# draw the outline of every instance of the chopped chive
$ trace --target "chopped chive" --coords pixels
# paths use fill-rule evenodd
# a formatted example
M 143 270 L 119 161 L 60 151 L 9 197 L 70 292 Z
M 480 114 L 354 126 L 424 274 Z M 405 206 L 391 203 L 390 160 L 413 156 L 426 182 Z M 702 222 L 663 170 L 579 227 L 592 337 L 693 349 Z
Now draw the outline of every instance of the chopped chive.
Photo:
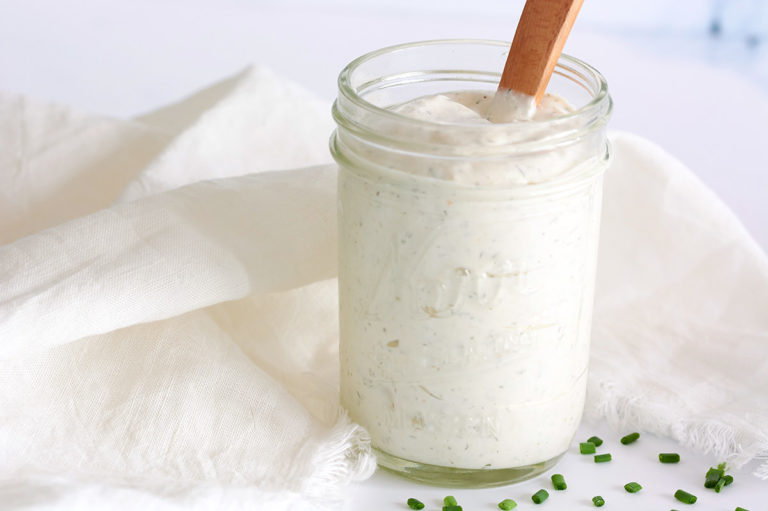
M 548 498 L 549 494 L 545 489 L 541 489 L 538 491 L 531 497 L 533 502 L 536 504 L 539 504 L 543 502 Z
M 630 482 L 626 484 L 625 483 L 624 487 L 627 492 L 631 493 L 635 493 L 639 492 L 642 488 L 643 487 L 639 484 L 635 482 Z
M 586 441 L 598 447 L 602 445 L 604 441 L 600 438 L 596 436 L 592 436 Z
M 563 476 L 560 474 L 552 474 L 551 478 L 553 485 L 556 490 L 564 490 L 568 487 L 565 481 Z
M 729 475 L 725 475 L 723 479 L 725 480 L 725 486 L 727 486 L 733 483 L 734 479 L 733 476 Z
M 454 506 L 458 505 L 458 503 L 455 497 L 448 495 L 450 496 L 446 496 L 443 500 L 444 505 L 447 506 Z
M 705 476 L 705 482 L 704 486 L 707 488 L 714 488 L 718 481 L 723 477 L 724 473 L 724 469 L 711 467 L 707 472 Z
M 606 454 L 602 454 L 596 455 L 594 457 L 594 462 L 597 463 L 601 463 L 608 462 L 612 460 L 611 454 L 609 453 L 604 453 Z
M 517 505 L 517 503 L 513 500 L 508 498 L 503 500 L 497 504 L 499 508 L 504 511 L 508 511 L 514 509 Z
M 605 503 L 604 499 L 600 496 L 596 496 L 592 498 L 592 503 L 593 501 L 594 506 L 598 507 L 602 507 Z
M 407 504 L 410 509 L 416 510 L 420 510 L 424 508 L 425 504 L 418 500 L 414 498 L 410 498 L 407 500 Z
M 674 497 L 679 501 L 688 504 L 692 504 L 696 502 L 698 497 L 685 491 L 681 489 L 679 489 L 674 493 Z
M 584 442 L 579 444 L 579 447 L 581 454 L 594 454 L 596 451 L 595 444 L 594 444 L 590 442 Z
M 718 464 L 717 469 L 723 472 L 723 473 L 726 471 L 727 467 L 726 462 L 721 462 L 723 463 Z
M 442 507 L 442 511 L 463 511 L 463 510 L 462 506 L 458 505 L 447 505 Z
M 621 438 L 620 442 L 625 445 L 626 445 L 630 444 L 634 442 L 639 438 L 640 434 L 637 432 L 633 432 Z
M 719 479 L 714 488 L 715 492 L 719 493 L 724 486 L 726 481 L 724 477 Z
M 749 511 L 746 509 L 741 507 L 737 507 L 736 506 L 735 511 Z
M 678 463 L 680 460 L 680 455 L 677 453 L 661 453 L 657 456 L 659 456 L 659 461 L 662 463 Z

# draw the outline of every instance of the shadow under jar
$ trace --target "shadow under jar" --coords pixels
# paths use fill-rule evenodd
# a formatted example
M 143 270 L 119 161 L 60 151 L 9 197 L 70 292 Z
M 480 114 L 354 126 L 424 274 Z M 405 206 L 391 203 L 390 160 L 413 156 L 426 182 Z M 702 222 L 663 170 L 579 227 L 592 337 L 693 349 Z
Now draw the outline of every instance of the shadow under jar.
M 603 172 L 610 160 L 605 128 L 612 106 L 604 78 L 589 65 L 565 55 L 560 58 L 548 90 L 569 101 L 575 111 L 550 120 L 497 124 L 471 124 L 417 120 L 391 111 L 394 107 L 423 96 L 458 91 L 494 91 L 510 45 L 503 41 L 446 40 L 408 44 L 375 51 L 356 59 L 342 71 L 333 112 L 338 127 L 331 141 L 331 150 L 340 167 L 338 186 L 341 400 L 350 417 L 369 431 L 380 466 L 421 482 L 458 487 L 496 486 L 530 478 L 554 465 L 570 445 L 581 418 L 585 396 Z

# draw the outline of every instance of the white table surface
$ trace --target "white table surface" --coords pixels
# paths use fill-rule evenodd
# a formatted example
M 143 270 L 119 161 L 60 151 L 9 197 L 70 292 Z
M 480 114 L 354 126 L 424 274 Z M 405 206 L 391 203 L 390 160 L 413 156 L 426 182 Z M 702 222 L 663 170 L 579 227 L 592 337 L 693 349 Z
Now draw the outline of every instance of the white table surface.
M 344 511 L 374 510 L 379 511 L 409 510 L 405 500 L 413 496 L 426 504 L 424 511 L 441 511 L 443 496 L 454 495 L 465 511 L 498 511 L 497 503 L 506 498 L 514 499 L 519 504 L 515 510 L 558 510 L 562 511 L 596 509 L 591 500 L 596 494 L 602 496 L 606 503 L 601 509 L 627 511 L 685 509 L 708 511 L 732 511 L 738 506 L 753 511 L 768 511 L 768 483 L 751 475 L 758 463 L 754 462 L 737 471 L 729 471 L 734 477 L 734 483 L 718 493 L 703 486 L 705 472 L 720 461 L 711 456 L 694 453 L 671 440 L 643 434 L 636 443 L 625 446 L 618 441 L 624 433 L 617 434 L 605 425 L 592 425 L 582 424 L 570 449 L 554 468 L 532 479 L 512 485 L 486 489 L 456 489 L 432 487 L 412 482 L 380 469 L 371 479 L 353 486 L 345 504 Z M 594 435 L 600 436 L 605 442 L 596 452 L 612 454 L 612 462 L 595 464 L 592 456 L 579 454 L 578 443 Z M 677 501 L 673 496 L 676 489 L 683 489 L 697 496 L 697 502 L 691 506 Z M 682 456 L 679 464 L 661 464 L 657 458 L 660 452 L 677 452 Z M 564 475 L 568 488 L 564 491 L 554 491 L 550 478 L 554 472 Z M 543 487 L 551 494 L 546 501 L 537 507 L 531 500 L 531 495 Z M 631 481 L 638 482 L 644 488 L 636 494 L 628 494 L 622 486 Z
M 293 0 L 283 2 L 176 0 L 137 0 L 129 2 L 26 0 L 0 2 L 0 90 L 18 92 L 110 116 L 129 117 L 167 103 L 254 63 L 267 64 L 330 101 L 335 93 L 335 77 L 346 62 L 367 51 L 398 42 L 450 37 L 510 39 L 522 1 L 496 1 L 471 3 L 478 8 L 468 13 L 467 2 L 345 1 L 316 2 Z M 753 59 L 763 59 L 766 52 L 746 55 L 736 42 L 713 43 L 701 35 L 659 31 L 655 33 L 600 28 L 598 7 L 610 5 L 606 0 L 588 2 L 565 50 L 597 66 L 607 77 L 616 105 L 612 128 L 632 131 L 652 139 L 680 158 L 734 210 L 764 249 L 768 246 L 768 98 L 767 87 L 748 72 Z M 541 509 L 592 509 L 590 498 L 597 493 L 607 499 L 605 509 L 638 510 L 687 508 L 670 497 L 680 487 L 700 496 L 695 510 L 732 510 L 738 505 L 751 511 L 768 510 L 768 483 L 748 475 L 751 467 L 736 473 L 736 482 L 718 495 L 702 486 L 704 472 L 719 460 L 693 453 L 669 441 L 644 435 L 635 446 L 619 446 L 618 435 L 601 426 L 582 426 L 577 438 L 584 439 L 596 433 L 606 440 L 615 461 L 600 466 L 572 450 L 555 469 L 564 474 L 570 487 L 566 492 L 553 492 Z M 371 480 L 352 486 L 345 510 L 405 510 L 404 500 L 414 495 L 436 510 L 443 495 L 454 494 L 468 511 L 492 510 L 500 499 L 510 497 L 520 502 L 518 509 L 532 509 L 530 495 L 540 487 L 550 489 L 549 473 L 511 487 L 483 490 L 445 490 L 418 485 L 379 471 Z M 678 451 L 684 456 L 680 465 L 660 465 L 655 456 L 662 451 Z M 633 479 L 645 487 L 635 496 L 625 493 L 622 486 Z

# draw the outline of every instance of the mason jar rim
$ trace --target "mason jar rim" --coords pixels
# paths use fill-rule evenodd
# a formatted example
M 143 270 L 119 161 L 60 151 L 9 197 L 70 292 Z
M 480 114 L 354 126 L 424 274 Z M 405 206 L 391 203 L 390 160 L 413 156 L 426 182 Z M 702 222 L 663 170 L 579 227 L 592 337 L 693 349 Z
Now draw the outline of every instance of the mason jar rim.
M 356 106 L 374 114 L 395 120 L 406 120 L 413 125 L 432 126 L 446 126 L 467 127 L 466 123 L 418 119 L 401 114 L 389 109 L 377 106 L 361 97 L 352 85 L 350 79 L 353 72 L 362 65 L 378 57 L 416 47 L 460 44 L 496 46 L 507 50 L 512 43 L 498 40 L 486 39 L 459 38 L 455 39 L 436 39 L 397 44 L 371 51 L 356 58 L 344 67 L 340 73 L 337 80 L 338 90 L 342 96 Z M 596 69 L 582 60 L 563 53 L 558 60 L 558 67 L 561 61 L 574 65 L 587 72 L 598 85 L 597 91 L 589 102 L 567 114 L 548 119 L 534 119 L 524 121 L 529 126 L 546 126 L 600 110 L 604 101 L 610 101 L 607 82 L 603 75 Z M 503 129 L 512 124 L 519 124 L 519 121 L 506 122 L 484 125 L 483 129 Z M 608 115 L 612 107 L 609 105 Z
M 500 200 L 542 197 L 565 193 L 588 182 L 605 171 L 611 159 L 610 142 L 606 139 L 591 164 L 579 165 L 577 171 L 563 174 L 542 182 L 501 187 L 460 183 L 416 174 L 385 166 L 351 148 L 348 142 L 377 148 L 383 151 L 432 159 L 451 159 L 477 162 L 539 153 L 576 143 L 595 131 L 603 130 L 612 110 L 612 103 L 605 78 L 596 69 L 579 59 L 562 54 L 555 70 L 582 86 L 590 96 L 589 101 L 567 114 L 548 119 L 519 122 L 480 124 L 423 120 L 401 114 L 367 100 L 362 95 L 383 76 L 376 76 L 354 87 L 354 71 L 379 57 L 422 47 L 476 45 L 481 48 L 509 50 L 509 43 L 495 40 L 475 39 L 441 39 L 400 44 L 371 51 L 351 61 L 340 73 L 338 79 L 339 94 L 331 110 L 337 127 L 330 139 L 331 154 L 342 167 L 353 169 L 355 173 L 373 172 L 414 184 L 421 183 L 450 188 L 485 199 L 495 198 Z M 555 135 L 539 138 L 534 136 L 517 142 L 477 145 L 482 151 L 470 154 L 452 152 L 453 144 L 410 135 L 444 130 L 470 135 L 481 133 L 500 133 L 495 139 L 503 141 L 509 130 L 547 131 Z M 437 71 L 443 75 L 455 73 L 481 74 L 486 78 L 501 74 L 501 70 L 465 70 L 448 66 Z M 400 125 L 410 128 L 404 134 L 395 135 L 397 130 L 381 130 L 383 120 L 389 128 Z M 425 83 L 408 77 L 406 83 Z

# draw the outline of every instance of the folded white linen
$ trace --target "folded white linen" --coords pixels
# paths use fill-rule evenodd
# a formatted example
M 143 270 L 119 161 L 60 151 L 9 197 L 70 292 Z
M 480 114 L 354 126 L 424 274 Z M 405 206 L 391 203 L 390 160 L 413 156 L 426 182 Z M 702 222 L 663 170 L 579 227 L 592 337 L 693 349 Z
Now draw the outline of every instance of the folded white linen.
M 338 406 L 336 287 L 335 167 L 328 163 L 327 141 L 332 125 L 327 105 L 266 70 L 255 67 L 172 106 L 130 121 L 102 119 L 8 95 L 0 96 L 0 307 L 0 499 L 11 506 L 73 507 L 229 509 L 260 502 L 260 509 L 334 509 L 346 483 L 370 476 L 374 466 L 365 431 L 348 421 Z M 673 437 L 685 445 L 714 452 L 737 465 L 768 452 L 768 260 L 723 204 L 682 165 L 648 141 L 626 134 L 612 135 L 616 158 L 606 180 L 587 415 Z
M 764 458 L 757 475 L 768 479 L 768 263 L 768 258 L 726 206 L 683 165 L 650 141 L 626 134 L 613 134 L 616 161 L 606 175 L 599 255 L 587 413 L 592 420 L 605 418 L 617 429 L 635 428 L 673 438 L 688 447 L 710 453 L 739 467 L 755 457 Z

